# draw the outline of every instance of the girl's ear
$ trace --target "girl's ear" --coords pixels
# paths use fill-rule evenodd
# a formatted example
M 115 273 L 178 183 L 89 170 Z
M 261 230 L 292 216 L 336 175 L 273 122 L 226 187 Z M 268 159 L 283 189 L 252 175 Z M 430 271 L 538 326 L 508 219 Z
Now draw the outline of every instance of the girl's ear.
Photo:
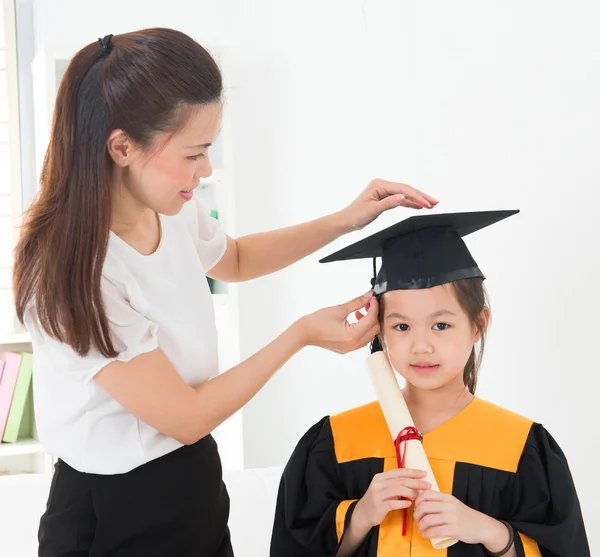
M 388 349 L 386 341 L 383 333 L 381 331 L 378 335 L 379 341 L 383 351 L 387 353 L 388 353 Z
M 488 330 L 491 319 L 491 312 L 489 307 L 484 307 L 480 315 L 480 321 L 482 325 L 481 330 L 476 329 L 475 342 L 479 342 L 481 340 L 482 334 L 485 334 Z

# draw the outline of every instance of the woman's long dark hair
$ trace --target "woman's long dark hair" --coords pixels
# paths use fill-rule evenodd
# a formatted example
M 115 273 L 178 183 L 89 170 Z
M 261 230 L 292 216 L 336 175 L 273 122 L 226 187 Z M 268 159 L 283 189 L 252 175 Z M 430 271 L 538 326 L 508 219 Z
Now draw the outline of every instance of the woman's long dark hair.
M 105 50 L 97 40 L 77 52 L 68 67 L 58 89 L 50 140 L 42 170 L 40 195 L 28 211 L 15 252 L 13 281 L 17 316 L 22 322 L 27 308 L 34 301 L 41 326 L 48 334 L 72 347 L 81 356 L 95 349 L 108 358 L 117 355 L 110 334 L 101 292 L 102 269 L 108 246 L 111 211 L 110 193 L 113 162 L 107 151 L 107 139 L 113 130 L 121 128 L 133 142 L 143 148 L 151 147 L 157 134 L 176 130 L 183 122 L 187 108 L 220 101 L 222 96 L 222 77 L 216 62 L 206 50 L 188 36 L 176 30 L 157 28 L 113 36 Z

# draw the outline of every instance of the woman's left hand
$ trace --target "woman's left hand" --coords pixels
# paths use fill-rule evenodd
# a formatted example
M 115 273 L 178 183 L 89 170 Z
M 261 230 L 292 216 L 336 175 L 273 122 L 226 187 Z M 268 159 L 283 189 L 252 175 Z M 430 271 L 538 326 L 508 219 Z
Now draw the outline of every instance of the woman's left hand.
M 494 551 L 499 551 L 498 546 L 502 548 L 508 543 L 509 535 L 507 528 L 500 522 L 484 514 L 469 507 L 451 495 L 429 490 L 421 492 L 414 504 L 414 518 L 417 522 L 420 534 L 426 538 L 438 538 L 451 537 L 468 544 L 482 544 L 488 548 L 492 546 Z
M 374 178 L 369 184 L 365 190 L 346 208 L 342 212 L 350 230 L 359 230 L 372 222 L 385 211 L 400 206 L 416 209 L 431 208 L 439 203 L 436 199 L 408 185 Z

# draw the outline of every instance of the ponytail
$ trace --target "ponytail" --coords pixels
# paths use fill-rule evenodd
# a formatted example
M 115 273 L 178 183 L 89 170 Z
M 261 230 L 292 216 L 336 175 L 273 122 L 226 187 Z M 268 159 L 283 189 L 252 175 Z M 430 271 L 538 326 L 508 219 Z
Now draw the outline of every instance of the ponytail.
M 17 317 L 22 321 L 29 304 L 34 301 L 40 323 L 49 335 L 72 346 L 77 353 L 85 356 L 93 345 L 106 357 L 117 356 L 111 341 L 101 294 L 101 274 L 107 249 L 111 214 L 110 193 L 111 162 L 106 149 L 106 141 L 111 130 L 109 111 L 100 86 L 101 64 L 107 62 L 96 42 L 78 52 L 69 65 L 58 89 L 50 139 L 40 176 L 40 195 L 28 211 L 15 253 L 14 284 Z

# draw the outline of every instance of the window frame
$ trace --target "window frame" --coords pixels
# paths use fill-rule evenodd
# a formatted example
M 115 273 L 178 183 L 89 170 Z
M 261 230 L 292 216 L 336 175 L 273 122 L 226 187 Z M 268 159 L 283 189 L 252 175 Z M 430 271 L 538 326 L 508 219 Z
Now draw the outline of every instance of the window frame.
M 23 207 L 23 189 L 21 171 L 21 142 L 19 92 L 17 49 L 16 16 L 15 0 L 2 0 L 4 41 L 3 49 L 5 53 L 6 91 L 7 103 L 8 151 L 8 161 L 10 185 L 8 189 L 10 200 L 11 240 L 10 244 L 12 249 L 16 246 L 22 221 Z M 0 330 L 0 334 L 12 333 L 17 325 L 14 316 L 14 306 L 12 311 L 13 319 L 9 330 Z M 12 264 L 1 268 L 0 270 L 12 272 Z M 10 286 L 0 288 L 3 292 L 12 291 Z M 12 253 L 10 258 L 12 262 Z

